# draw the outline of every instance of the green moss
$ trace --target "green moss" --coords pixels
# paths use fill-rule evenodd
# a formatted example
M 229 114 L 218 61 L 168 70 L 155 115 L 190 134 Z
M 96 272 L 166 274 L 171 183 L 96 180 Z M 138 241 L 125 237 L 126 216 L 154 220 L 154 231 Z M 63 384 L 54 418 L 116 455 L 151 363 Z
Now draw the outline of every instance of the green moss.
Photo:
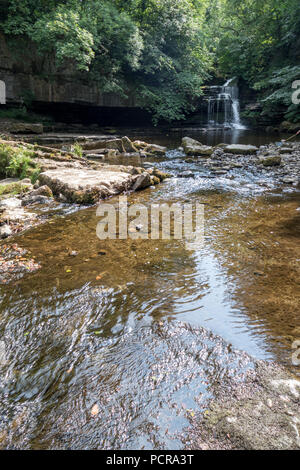
M 15 195 L 23 193 L 28 191 L 29 189 L 28 185 L 17 182 L 15 183 L 13 183 L 4 185 L 0 185 L 0 197 L 6 195 L 4 196 L 10 195 L 14 196 Z

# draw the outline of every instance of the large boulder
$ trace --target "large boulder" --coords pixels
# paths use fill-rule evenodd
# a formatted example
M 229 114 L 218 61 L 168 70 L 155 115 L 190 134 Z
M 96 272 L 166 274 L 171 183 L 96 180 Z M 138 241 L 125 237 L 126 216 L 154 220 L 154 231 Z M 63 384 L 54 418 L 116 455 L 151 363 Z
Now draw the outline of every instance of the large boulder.
M 97 203 L 101 199 L 105 198 L 112 195 L 121 193 L 131 187 L 133 183 L 133 178 L 131 174 L 125 171 L 122 167 L 111 170 L 104 167 L 100 170 L 63 168 L 56 170 L 51 170 L 44 172 L 39 175 L 40 184 L 48 186 L 56 196 L 62 195 L 70 202 L 89 204 Z
M 187 155 L 194 156 L 211 156 L 213 152 L 213 147 L 209 146 L 206 146 L 200 143 L 200 142 L 188 137 L 184 137 L 182 140 L 182 145 L 184 150 Z
M 149 173 L 145 172 L 140 175 L 137 175 L 135 181 L 135 182 L 132 188 L 133 191 L 141 190 L 151 186 L 152 183 L 151 178 Z
M 233 145 L 227 145 L 224 149 L 225 152 L 228 153 L 236 154 L 245 155 L 255 154 L 258 150 L 259 149 L 255 146 L 251 145 L 235 144 L 231 144 Z

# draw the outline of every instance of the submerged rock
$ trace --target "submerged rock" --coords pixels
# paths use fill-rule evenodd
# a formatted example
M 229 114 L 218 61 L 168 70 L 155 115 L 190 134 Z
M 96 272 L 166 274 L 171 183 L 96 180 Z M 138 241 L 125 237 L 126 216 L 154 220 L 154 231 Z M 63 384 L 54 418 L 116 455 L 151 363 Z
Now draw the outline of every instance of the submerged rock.
M 52 202 L 51 198 L 50 198 L 46 196 L 35 194 L 37 195 L 30 195 L 26 197 L 22 200 L 22 205 L 25 206 L 35 204 L 48 204 Z
M 293 149 L 289 147 L 282 147 L 279 149 L 279 153 L 282 154 L 288 154 L 293 153 Z

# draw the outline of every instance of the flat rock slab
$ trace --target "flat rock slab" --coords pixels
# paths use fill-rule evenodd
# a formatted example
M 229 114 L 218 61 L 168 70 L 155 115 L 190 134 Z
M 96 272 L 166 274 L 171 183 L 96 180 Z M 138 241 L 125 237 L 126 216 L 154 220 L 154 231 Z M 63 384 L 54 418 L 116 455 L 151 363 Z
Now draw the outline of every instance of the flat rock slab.
M 130 189 L 133 185 L 136 178 L 130 173 L 116 167 L 115 171 L 111 169 L 106 169 L 104 166 L 102 170 L 81 169 L 61 168 L 57 170 L 49 170 L 40 174 L 39 178 L 40 184 L 48 186 L 52 190 L 53 194 L 57 195 L 61 194 L 66 197 L 69 202 L 84 203 L 91 204 L 107 197 L 121 193 L 126 190 Z
M 229 145 L 224 148 L 225 153 L 240 154 L 245 155 L 254 154 L 259 150 L 256 146 L 239 144 L 232 144 L 234 145 Z

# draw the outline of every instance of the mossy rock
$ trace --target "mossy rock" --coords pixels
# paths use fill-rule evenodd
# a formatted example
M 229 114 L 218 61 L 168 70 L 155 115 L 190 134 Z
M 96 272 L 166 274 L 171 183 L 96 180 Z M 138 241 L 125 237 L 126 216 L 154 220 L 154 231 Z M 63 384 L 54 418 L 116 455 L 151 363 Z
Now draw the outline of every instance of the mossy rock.
M 261 160 L 261 163 L 264 165 L 262 166 L 269 167 L 280 166 L 281 164 L 281 157 L 279 156 L 272 156 Z

